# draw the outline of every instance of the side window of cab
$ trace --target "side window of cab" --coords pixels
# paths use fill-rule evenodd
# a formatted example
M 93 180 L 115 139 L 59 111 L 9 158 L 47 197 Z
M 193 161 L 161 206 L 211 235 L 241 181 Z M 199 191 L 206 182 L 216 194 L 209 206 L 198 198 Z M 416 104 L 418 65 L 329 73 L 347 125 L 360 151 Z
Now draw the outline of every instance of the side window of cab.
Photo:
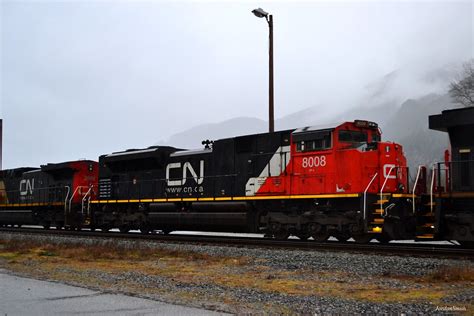
M 339 142 L 354 143 L 360 143 L 367 142 L 368 140 L 368 136 L 366 132 L 355 131 L 347 130 L 339 130 L 338 137 Z
M 296 140 L 296 151 L 299 152 L 320 151 L 325 150 L 332 148 L 332 131 L 320 131 L 318 132 L 312 132 L 307 134 L 303 136 L 303 134 L 300 140 Z

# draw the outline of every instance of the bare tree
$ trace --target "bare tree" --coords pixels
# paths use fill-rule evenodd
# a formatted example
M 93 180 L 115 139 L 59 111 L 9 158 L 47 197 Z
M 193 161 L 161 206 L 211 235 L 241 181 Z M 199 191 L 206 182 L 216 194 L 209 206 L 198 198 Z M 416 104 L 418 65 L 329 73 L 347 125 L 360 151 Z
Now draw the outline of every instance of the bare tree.
M 449 94 L 455 101 L 457 103 L 461 104 L 466 107 L 474 106 L 474 59 L 472 59 L 463 65 L 463 71 L 461 79 L 454 81 L 450 84 Z

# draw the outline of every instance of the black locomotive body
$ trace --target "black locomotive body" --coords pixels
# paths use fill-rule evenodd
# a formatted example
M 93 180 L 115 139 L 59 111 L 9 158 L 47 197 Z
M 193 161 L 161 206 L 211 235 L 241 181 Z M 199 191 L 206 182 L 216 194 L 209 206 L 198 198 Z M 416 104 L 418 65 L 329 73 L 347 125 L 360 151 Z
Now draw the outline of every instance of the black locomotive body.
M 207 144 L 205 148 L 197 150 L 186 150 L 169 147 L 158 146 L 103 155 L 99 159 L 100 172 L 99 185 L 99 206 L 96 216 L 95 225 L 106 228 L 119 227 L 123 232 L 136 227 L 145 231 L 156 229 L 167 231 L 179 229 L 217 231 L 248 232 L 258 232 L 258 214 L 252 210 L 255 205 L 245 200 L 249 177 L 257 177 L 267 164 L 271 157 L 283 146 L 289 148 L 291 131 L 283 131 L 270 134 L 259 134 L 219 140 Z
M 422 197 L 425 203 L 421 206 L 425 214 L 432 214 L 433 239 L 441 239 L 456 240 L 463 244 L 474 246 L 474 107 L 464 108 L 444 111 L 440 114 L 429 117 L 429 128 L 448 133 L 451 146 L 451 150 L 445 152 L 445 161 L 436 163 L 431 167 L 433 175 L 429 194 Z

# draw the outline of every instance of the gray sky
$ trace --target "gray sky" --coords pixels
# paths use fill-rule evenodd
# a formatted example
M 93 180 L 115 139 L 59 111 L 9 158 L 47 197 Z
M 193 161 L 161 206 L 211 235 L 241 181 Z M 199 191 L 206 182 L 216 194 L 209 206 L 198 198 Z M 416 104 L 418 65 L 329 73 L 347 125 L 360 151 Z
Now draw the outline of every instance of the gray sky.
M 258 2 L 186 2 L 38 1 L 0 1 L 1 36 L 0 103 L 4 126 L 4 168 L 9 168 L 84 158 L 95 159 L 101 154 L 124 149 L 145 147 L 195 125 L 243 116 L 267 119 L 268 29 L 265 21 L 252 15 L 251 10 L 259 6 L 275 15 L 275 114 L 277 118 L 311 106 L 322 105 L 322 115 L 334 114 L 354 105 L 354 100 L 361 96 L 367 84 L 396 69 L 405 68 L 427 69 L 448 63 L 465 61 L 473 56 L 473 5 L 471 1 L 395 2 L 372 1 Z

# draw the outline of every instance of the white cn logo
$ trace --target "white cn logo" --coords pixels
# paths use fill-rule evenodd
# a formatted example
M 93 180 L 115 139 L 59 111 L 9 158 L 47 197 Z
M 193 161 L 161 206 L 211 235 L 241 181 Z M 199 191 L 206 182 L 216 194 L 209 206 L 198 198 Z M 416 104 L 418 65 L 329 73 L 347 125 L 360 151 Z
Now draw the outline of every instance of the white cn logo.
M 166 178 L 168 186 L 180 186 L 186 184 L 188 171 L 192 177 L 198 185 L 202 184 L 204 179 L 204 160 L 200 160 L 200 168 L 199 177 L 198 175 L 190 163 L 186 162 L 182 165 L 180 162 L 168 164 L 166 168 Z M 170 180 L 170 169 L 178 169 L 182 168 L 182 179 L 178 180 Z
M 20 195 L 23 196 L 30 194 L 31 195 L 33 194 L 34 184 L 34 179 L 24 179 L 20 181 L 20 187 L 19 192 L 20 190 Z

